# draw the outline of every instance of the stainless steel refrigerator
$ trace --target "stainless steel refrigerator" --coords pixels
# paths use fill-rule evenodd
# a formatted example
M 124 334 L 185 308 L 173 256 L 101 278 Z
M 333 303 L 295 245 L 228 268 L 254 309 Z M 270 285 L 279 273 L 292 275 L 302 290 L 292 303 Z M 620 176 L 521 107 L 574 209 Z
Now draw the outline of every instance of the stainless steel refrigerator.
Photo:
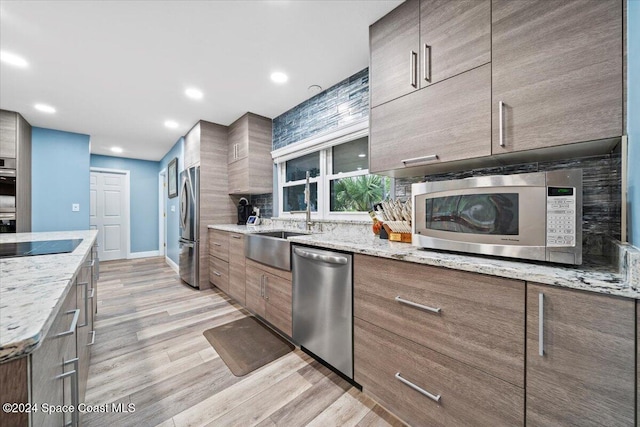
M 199 189 L 200 167 L 191 167 L 181 172 L 180 177 L 180 190 L 179 194 L 180 216 L 180 236 L 179 245 L 180 249 L 179 262 L 179 271 L 181 279 L 188 284 L 199 289 Z

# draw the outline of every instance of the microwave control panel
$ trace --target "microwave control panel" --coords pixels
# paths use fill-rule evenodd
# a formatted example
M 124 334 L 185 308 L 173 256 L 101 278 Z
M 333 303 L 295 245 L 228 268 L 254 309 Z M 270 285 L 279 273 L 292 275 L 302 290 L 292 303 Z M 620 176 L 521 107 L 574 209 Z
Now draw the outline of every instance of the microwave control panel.
M 576 243 L 576 227 L 580 225 L 576 225 L 576 192 L 574 187 L 547 187 L 547 222 L 546 239 L 548 247 L 574 247 Z

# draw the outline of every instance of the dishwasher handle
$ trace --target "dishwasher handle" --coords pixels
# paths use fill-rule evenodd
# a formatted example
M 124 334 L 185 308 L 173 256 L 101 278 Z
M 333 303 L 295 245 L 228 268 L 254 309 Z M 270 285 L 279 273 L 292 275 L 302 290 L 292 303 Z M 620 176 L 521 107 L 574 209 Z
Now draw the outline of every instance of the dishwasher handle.
M 348 262 L 348 258 L 341 256 L 336 256 L 324 255 L 305 250 L 298 248 L 294 248 L 294 253 L 299 256 L 310 259 L 314 260 L 321 261 L 333 264 L 339 264 L 346 265 Z

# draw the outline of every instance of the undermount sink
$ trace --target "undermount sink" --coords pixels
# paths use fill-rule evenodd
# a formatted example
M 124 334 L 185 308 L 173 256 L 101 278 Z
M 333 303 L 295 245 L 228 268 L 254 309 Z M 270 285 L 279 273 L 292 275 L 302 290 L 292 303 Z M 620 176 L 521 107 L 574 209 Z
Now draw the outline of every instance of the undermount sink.
M 283 270 L 291 271 L 291 248 L 290 243 L 287 239 L 288 237 L 306 235 L 306 233 L 283 231 L 276 231 L 272 232 L 265 232 L 248 234 L 245 239 L 245 256 L 255 261 Z

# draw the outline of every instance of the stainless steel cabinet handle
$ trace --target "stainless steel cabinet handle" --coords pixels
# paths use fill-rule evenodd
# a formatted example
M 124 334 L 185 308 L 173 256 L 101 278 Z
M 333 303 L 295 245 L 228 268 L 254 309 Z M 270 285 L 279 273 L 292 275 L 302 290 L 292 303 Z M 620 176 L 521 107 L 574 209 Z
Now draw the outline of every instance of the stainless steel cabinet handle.
M 404 299 L 399 296 L 395 296 L 395 301 L 407 305 L 423 310 L 439 314 L 441 310 L 441 308 L 437 308 L 431 307 L 417 303 Z
M 501 147 L 505 147 L 504 137 L 503 124 L 503 119 L 504 103 L 503 101 L 499 101 L 499 144 Z
M 265 300 L 268 300 L 269 298 L 267 291 L 268 289 L 268 276 L 265 275 L 264 278 L 264 296 Z
M 215 243 L 214 241 L 213 245 L 216 246 L 220 247 L 222 245 L 219 243 Z
M 85 283 L 77 283 L 77 287 L 84 286 L 85 286 L 84 299 L 85 310 L 84 312 L 85 314 L 84 323 L 80 325 L 77 326 L 80 327 L 84 327 L 88 325 L 88 301 L 89 295 L 88 297 L 89 291 L 88 287 L 89 283 L 87 282 L 83 282 Z
M 544 294 L 539 292 L 539 355 L 544 357 Z
M 410 85 L 415 88 L 417 87 L 417 53 L 411 50 L 410 55 Z
M 438 155 L 437 154 L 434 154 L 430 155 L 424 156 L 413 158 L 412 158 L 401 160 L 401 164 L 402 163 L 406 166 L 411 163 L 420 163 L 433 161 L 438 159 Z
M 91 293 L 88 298 L 91 299 L 95 298 L 94 297 L 95 292 L 95 288 L 92 288 L 91 291 Z
M 79 308 L 74 310 L 68 311 L 67 310 L 66 314 L 72 314 L 73 312 L 73 317 L 70 328 L 67 331 L 57 334 L 56 337 L 60 337 L 70 335 L 74 333 L 75 333 L 76 328 L 80 312 Z
M 410 381 L 409 381 L 401 376 L 400 372 L 395 373 L 395 378 L 416 391 L 417 391 L 432 400 L 436 402 L 440 402 L 441 394 L 435 395 L 416 385 Z
M 214 270 L 213 272 L 214 274 L 215 275 L 219 277 L 221 277 L 221 273 L 218 272 Z
M 263 299 L 264 297 L 264 275 L 261 275 L 260 288 L 260 295 Z
M 321 261 L 334 264 L 343 264 L 343 265 L 348 263 L 348 259 L 346 257 L 334 256 L 323 255 L 308 251 L 298 248 L 294 248 L 294 252 L 298 255 L 305 258 Z
M 72 404 L 75 410 L 72 413 L 72 419 L 71 426 L 79 426 L 79 421 L 78 410 L 77 410 L 79 403 L 79 388 L 78 365 L 78 357 L 70 360 L 62 362 L 64 367 L 69 364 L 73 364 L 74 368 L 73 370 L 66 372 L 55 377 L 57 379 L 63 379 L 67 377 L 73 376 L 73 380 L 71 384 Z
M 231 235 L 232 238 L 237 239 L 241 239 L 241 236 L 233 235 Z
M 91 346 L 95 344 L 96 331 L 94 330 L 90 332 L 90 336 L 91 334 L 92 336 L 91 342 L 87 344 L 87 346 Z
M 430 82 L 431 82 L 431 46 L 430 46 L 425 43 L 424 45 L 423 60 L 423 76 L 425 81 Z

